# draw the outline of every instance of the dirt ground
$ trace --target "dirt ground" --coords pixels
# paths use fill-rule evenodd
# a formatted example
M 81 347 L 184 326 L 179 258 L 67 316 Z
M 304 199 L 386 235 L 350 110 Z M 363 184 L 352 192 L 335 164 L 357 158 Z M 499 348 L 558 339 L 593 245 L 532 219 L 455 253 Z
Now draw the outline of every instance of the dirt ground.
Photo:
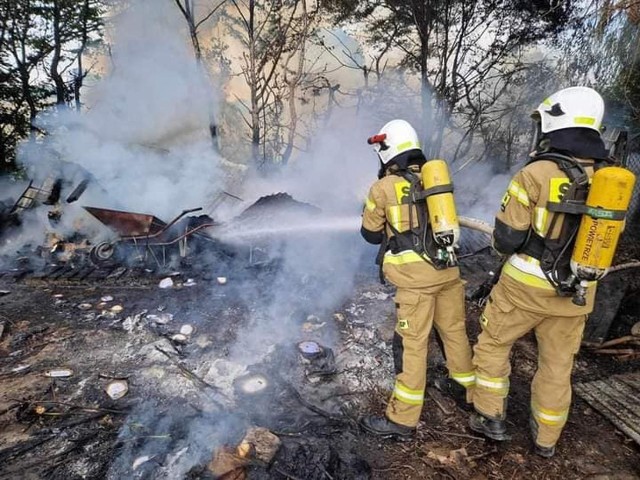
M 405 479 L 421 478 L 472 479 L 640 479 L 640 448 L 579 398 L 574 398 L 571 415 L 554 459 L 545 460 L 532 454 L 528 425 L 529 384 L 536 365 L 535 339 L 527 337 L 514 346 L 508 422 L 512 440 L 502 445 L 482 439 L 467 428 L 468 412 L 430 387 L 416 438 L 408 442 L 381 441 L 360 431 L 356 419 L 366 412 L 382 412 L 392 383 L 391 339 L 393 326 L 392 289 L 378 283 L 374 271 L 362 274 L 339 308 L 326 312 L 307 312 L 303 306 L 293 306 L 285 327 L 296 331 L 289 344 L 268 346 L 264 356 L 242 363 L 242 333 L 261 314 L 255 293 L 269 288 L 270 272 L 253 271 L 251 287 L 235 287 L 233 276 L 225 286 L 212 279 L 197 278 L 193 287 L 176 275 L 174 289 L 158 289 L 159 277 L 151 275 L 94 282 L 49 281 L 0 277 L 0 316 L 5 329 L 0 338 L 0 478 L 100 479 L 105 478 L 213 478 L 204 467 L 215 449 L 224 443 L 235 445 L 247 425 L 262 425 L 279 435 L 283 445 L 271 466 L 253 465 L 247 471 L 248 478 L 304 479 L 339 478 Z M 295 340 L 313 340 L 332 347 L 337 367 L 335 375 L 320 380 L 309 375 L 295 348 Z M 640 369 L 640 361 L 621 362 L 582 351 L 577 358 L 575 380 L 588 380 Z M 239 396 L 233 382 L 257 371 L 270 381 L 268 396 Z M 637 274 L 628 272 L 633 287 L 621 310 L 626 325 L 639 320 Z M 113 379 L 127 379 L 128 395 L 113 401 L 104 390 Z M 467 306 L 469 331 L 474 342 L 478 332 L 479 307 L 470 300 Z M 442 371 L 439 349 L 432 341 L 429 360 L 431 378 Z M 476 261 L 468 263 L 469 293 L 482 282 Z M 64 367 L 74 371 L 69 378 L 48 378 L 46 371 Z M 185 323 L 196 329 L 185 338 L 174 338 Z M 316 291 L 312 281 L 301 285 L 301 298 Z M 168 312 L 174 317 L 166 323 L 153 320 Z M 270 332 L 264 332 L 265 344 L 271 342 Z

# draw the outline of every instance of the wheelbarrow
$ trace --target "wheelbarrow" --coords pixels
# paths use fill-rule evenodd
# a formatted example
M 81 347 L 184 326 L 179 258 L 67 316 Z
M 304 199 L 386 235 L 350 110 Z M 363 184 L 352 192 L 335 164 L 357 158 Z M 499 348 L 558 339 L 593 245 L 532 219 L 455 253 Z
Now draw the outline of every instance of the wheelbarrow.
M 83 208 L 100 222 L 119 235 L 115 241 L 98 243 L 90 249 L 90 260 L 97 265 L 107 263 L 113 259 L 117 252 L 132 246 L 137 252 L 139 258 L 146 260 L 151 256 L 159 266 L 165 266 L 167 262 L 167 252 L 177 246 L 181 258 L 186 256 L 188 239 L 196 234 L 200 238 L 214 241 L 203 230 L 215 226 L 214 222 L 207 222 L 194 225 L 189 221 L 180 222 L 187 214 L 202 210 L 202 208 L 184 210 L 170 222 L 166 223 L 153 215 L 83 206 Z

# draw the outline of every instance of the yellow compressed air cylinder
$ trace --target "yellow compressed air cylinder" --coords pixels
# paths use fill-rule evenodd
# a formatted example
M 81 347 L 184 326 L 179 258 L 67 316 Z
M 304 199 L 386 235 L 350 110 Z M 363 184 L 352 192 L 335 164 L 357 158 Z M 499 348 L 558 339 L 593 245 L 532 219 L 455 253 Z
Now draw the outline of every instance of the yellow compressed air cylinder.
M 624 217 L 631 199 L 636 178 L 634 174 L 625 168 L 612 166 L 599 169 L 594 173 L 586 202 L 587 212 L 583 215 L 577 235 L 571 261 L 571 269 L 578 279 L 582 281 L 593 281 L 604 277 L 612 264 L 617 245 L 624 226 Z
M 434 159 L 426 162 L 421 170 L 421 175 L 423 187 L 427 194 L 426 199 L 427 207 L 434 238 L 438 244 L 444 247 L 452 247 L 456 245 L 460 236 L 460 229 L 453 194 L 453 190 L 447 165 L 444 160 Z M 431 195 L 428 191 L 433 189 Z

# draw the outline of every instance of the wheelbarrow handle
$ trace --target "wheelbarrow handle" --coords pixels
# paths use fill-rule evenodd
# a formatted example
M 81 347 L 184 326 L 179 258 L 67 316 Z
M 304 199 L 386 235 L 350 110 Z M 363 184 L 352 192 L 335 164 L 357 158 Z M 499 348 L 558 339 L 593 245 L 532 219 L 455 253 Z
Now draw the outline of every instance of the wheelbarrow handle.
M 203 210 L 203 207 L 199 207 L 197 208 L 183 210 L 179 217 L 181 217 L 189 213 L 193 213 L 194 212 Z
M 190 213 L 204 209 L 201 207 L 196 208 L 184 210 L 170 222 L 161 229 L 153 234 L 145 236 L 147 239 L 154 238 L 159 236 L 168 230 L 174 225 L 182 218 L 189 213 Z

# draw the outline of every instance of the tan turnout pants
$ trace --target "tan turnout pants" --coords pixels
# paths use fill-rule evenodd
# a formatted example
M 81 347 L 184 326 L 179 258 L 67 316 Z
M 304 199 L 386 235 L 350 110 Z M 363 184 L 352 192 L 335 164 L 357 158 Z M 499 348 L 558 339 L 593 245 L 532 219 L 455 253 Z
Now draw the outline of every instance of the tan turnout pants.
M 471 350 L 465 328 L 464 297 L 463 282 L 459 278 L 454 281 L 435 286 L 425 287 L 417 289 L 398 288 L 395 298 L 397 313 L 397 321 L 393 344 L 394 361 L 396 373 L 395 387 L 387 408 L 387 417 L 396 423 L 412 427 L 417 425 L 424 401 L 427 369 L 427 352 L 429 335 L 434 324 L 443 341 L 448 370 L 451 377 L 467 389 L 467 400 L 471 401 L 470 388 L 474 386 L 475 380 L 471 359 Z
M 531 411 L 535 442 L 542 447 L 550 447 L 556 444 L 567 420 L 571 399 L 571 375 L 575 355 L 579 349 L 587 315 L 565 317 L 529 312 L 515 306 L 507 299 L 500 288 L 493 289 L 481 318 L 482 331 L 474 348 L 473 362 L 476 370 L 476 387 L 473 398 L 474 406 L 479 413 L 494 419 L 506 419 L 506 401 L 509 390 L 509 377 L 511 369 L 509 359 L 511 348 L 516 340 L 533 330 L 538 343 L 538 367 L 531 384 Z

